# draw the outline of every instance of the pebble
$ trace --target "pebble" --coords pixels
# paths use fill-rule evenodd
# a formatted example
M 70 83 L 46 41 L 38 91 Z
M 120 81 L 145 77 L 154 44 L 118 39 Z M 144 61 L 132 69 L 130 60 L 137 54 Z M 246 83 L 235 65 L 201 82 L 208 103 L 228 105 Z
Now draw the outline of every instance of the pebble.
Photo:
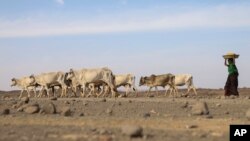
M 61 113 L 61 115 L 66 116 L 66 117 L 71 116 L 71 111 L 69 107 L 63 107 Z
M 108 110 L 107 108 L 105 112 L 110 115 L 114 112 L 112 110 L 108 108 Z
M 29 114 L 32 114 L 40 112 L 39 111 L 39 107 L 37 106 L 29 106 L 25 108 L 24 111 L 25 112 Z
M 124 125 L 126 126 L 122 126 L 121 129 L 123 135 L 126 135 L 132 138 L 135 137 L 142 137 L 143 135 L 143 128 L 141 126 L 131 125 Z
M 104 97 L 103 99 L 102 97 L 101 102 L 106 102 L 107 101 Z
M 144 113 L 143 116 L 145 118 L 147 118 L 151 116 L 150 113 Z
M 10 114 L 10 110 L 8 109 L 4 109 L 1 113 L 1 115 L 9 115 Z
M 246 112 L 246 119 L 247 117 L 250 121 L 250 110 L 249 108 Z
M 22 97 L 21 100 L 22 101 L 27 104 L 29 101 L 30 100 L 29 97 Z
M 198 128 L 198 126 L 196 125 L 186 125 L 186 129 L 191 129 Z
M 50 98 L 50 100 L 55 101 L 57 100 L 57 97 L 54 97 Z
M 197 102 L 196 104 L 192 106 L 192 110 L 191 111 L 192 115 L 208 115 L 209 114 L 209 110 L 206 102 Z
M 47 104 L 43 105 L 40 112 L 46 114 L 55 114 L 56 112 L 56 108 L 54 104 L 52 103 Z

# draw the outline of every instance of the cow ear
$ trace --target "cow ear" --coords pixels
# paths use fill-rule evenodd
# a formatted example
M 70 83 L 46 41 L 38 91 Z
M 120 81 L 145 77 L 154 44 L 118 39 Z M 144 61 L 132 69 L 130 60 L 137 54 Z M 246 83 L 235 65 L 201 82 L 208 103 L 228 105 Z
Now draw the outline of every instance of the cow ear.
M 12 77 L 11 81 L 15 81 L 17 79 L 13 78 Z
M 31 73 L 30 78 L 34 78 L 34 74 L 32 74 Z
M 70 70 L 71 74 L 73 71 L 72 67 Z

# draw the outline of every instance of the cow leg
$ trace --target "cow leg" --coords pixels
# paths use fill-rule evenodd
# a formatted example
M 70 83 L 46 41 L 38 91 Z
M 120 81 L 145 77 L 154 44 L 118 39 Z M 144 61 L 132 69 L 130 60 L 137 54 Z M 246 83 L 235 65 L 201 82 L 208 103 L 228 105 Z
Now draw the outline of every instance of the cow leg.
M 44 90 L 44 86 L 41 87 L 43 88 L 41 88 L 37 97 L 41 97 Z
M 165 91 L 166 89 L 165 96 L 167 96 L 168 90 L 169 89 L 168 86 L 165 86 Z
M 19 96 L 19 100 L 21 98 L 24 91 L 22 88 L 20 95 Z
M 85 85 L 86 84 L 82 85 L 81 92 L 81 97 L 85 97 Z
M 149 87 L 149 89 L 146 96 L 148 97 L 150 92 L 153 87 Z
M 27 87 L 26 89 L 28 97 L 30 97 L 30 91 Z
M 33 89 L 34 93 L 34 97 L 37 97 L 36 88 L 34 87 Z
M 129 89 L 130 91 L 130 86 L 129 85 L 125 85 L 125 87 L 126 91 L 125 96 L 128 97 Z
M 192 85 L 193 92 L 194 90 L 195 95 L 197 95 L 197 92 L 195 87 L 193 86 Z
M 159 88 L 155 87 L 157 98 L 159 96 L 158 89 Z

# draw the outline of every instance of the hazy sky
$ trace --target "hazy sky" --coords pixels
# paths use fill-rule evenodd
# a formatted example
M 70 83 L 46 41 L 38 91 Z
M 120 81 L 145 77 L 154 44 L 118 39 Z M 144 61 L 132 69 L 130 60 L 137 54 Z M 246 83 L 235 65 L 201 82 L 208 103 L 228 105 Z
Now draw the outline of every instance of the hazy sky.
M 10 78 L 17 77 L 28 76 L 31 74 L 38 74 L 43 72 L 62 71 L 67 71 L 71 68 L 79 69 L 84 68 L 109 67 L 116 74 L 131 73 L 136 75 L 137 79 L 137 86 L 139 77 L 154 74 L 171 73 L 175 74 L 184 73 L 191 73 L 194 77 L 194 82 L 197 87 L 210 88 L 223 88 L 227 77 L 227 68 L 223 65 L 224 61 L 222 55 L 230 51 L 240 54 L 240 58 L 237 61 L 237 66 L 240 74 L 239 79 L 240 87 L 250 87 L 250 68 L 249 64 L 250 56 L 250 1 L 244 0 L 191 0 L 187 1 L 173 0 L 0 0 L 0 90 L 11 90 L 16 88 L 10 88 Z

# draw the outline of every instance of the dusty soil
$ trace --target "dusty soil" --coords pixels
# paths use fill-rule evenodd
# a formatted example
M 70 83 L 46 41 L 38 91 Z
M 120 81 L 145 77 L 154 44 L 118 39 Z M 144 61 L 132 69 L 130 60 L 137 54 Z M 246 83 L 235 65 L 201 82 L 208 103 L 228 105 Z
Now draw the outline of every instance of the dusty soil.
M 22 141 L 34 140 L 35 141 L 54 141 L 58 140 L 73 141 L 83 140 L 104 141 L 120 141 L 133 140 L 137 141 L 141 140 L 156 141 L 160 141 L 164 140 L 169 141 L 229 141 L 229 124 L 250 124 L 250 120 L 247 119 L 245 113 L 250 107 L 250 89 L 243 87 L 240 91 L 240 97 L 233 97 L 227 98 L 223 97 L 223 90 L 203 89 L 198 89 L 198 96 L 181 97 L 173 98 L 164 96 L 164 92 L 160 92 L 159 96 L 150 97 L 146 97 L 144 92 L 140 92 L 138 98 L 132 95 L 127 98 L 99 98 L 59 98 L 56 100 L 51 100 L 48 98 L 31 98 L 28 104 L 32 105 L 36 103 L 41 107 L 52 102 L 56 108 L 56 114 L 44 114 L 40 113 L 30 114 L 23 112 L 18 112 L 16 107 L 12 106 L 17 104 L 21 101 L 18 99 L 19 91 L 4 92 L 0 91 L 0 112 L 7 108 L 10 109 L 10 113 L 6 115 L 0 114 L 0 140 L 9 141 L 17 140 Z M 143 129 L 143 134 L 141 137 L 131 138 L 127 135 L 123 135 L 121 129 L 127 125 L 140 125 Z M 208 106 L 210 116 L 204 115 L 191 115 L 192 106 L 199 101 L 205 101 Z M 66 117 L 61 114 L 63 107 L 70 107 L 71 115 Z

